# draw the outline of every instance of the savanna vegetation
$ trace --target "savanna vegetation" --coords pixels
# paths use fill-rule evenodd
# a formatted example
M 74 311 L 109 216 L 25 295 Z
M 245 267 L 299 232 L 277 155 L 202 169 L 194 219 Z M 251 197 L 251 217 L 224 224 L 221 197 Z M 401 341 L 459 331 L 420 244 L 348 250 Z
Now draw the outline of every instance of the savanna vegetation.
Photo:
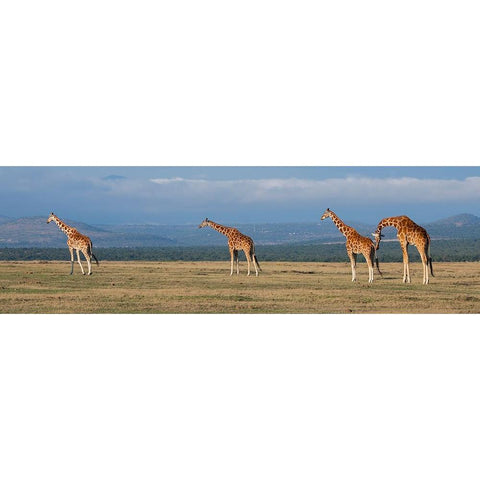
M 246 265 L 244 261 L 240 264 L 240 276 L 229 276 L 229 261 L 199 262 L 187 261 L 165 262 L 113 261 L 103 260 L 98 267 L 94 264 L 92 276 L 82 276 L 76 263 L 74 275 L 69 275 L 70 266 L 68 261 L 0 261 L 0 313 L 288 313 L 480 313 L 480 285 L 479 264 L 471 262 L 434 262 L 435 276 L 429 285 L 422 285 L 421 263 L 411 263 L 412 284 L 402 284 L 402 263 L 381 263 L 382 277 L 375 272 L 374 284 L 367 284 L 368 275 L 366 263 L 357 266 L 357 282 L 352 284 L 350 265 L 346 262 L 280 262 L 260 261 L 263 270 L 258 277 L 246 275 Z

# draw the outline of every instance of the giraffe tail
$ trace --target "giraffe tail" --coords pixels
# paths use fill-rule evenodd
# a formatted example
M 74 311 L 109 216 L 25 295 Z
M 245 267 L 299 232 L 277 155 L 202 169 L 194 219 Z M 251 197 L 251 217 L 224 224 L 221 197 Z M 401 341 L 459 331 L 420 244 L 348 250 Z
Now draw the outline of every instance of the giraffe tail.
M 255 247 L 253 247 L 251 252 L 253 260 L 257 265 L 258 269 L 262 272 L 263 271 L 262 268 L 258 262 L 257 257 L 255 254 Z
M 97 267 L 99 264 L 99 263 L 96 257 L 93 253 L 92 248 L 92 244 L 90 241 L 88 252 L 91 258 L 93 257 L 95 260 Z
M 381 277 L 382 276 L 383 278 L 383 274 L 380 270 L 379 267 L 379 263 L 378 258 L 375 258 L 375 262 L 377 270 Z
M 427 255 L 427 263 L 430 267 L 430 273 L 432 277 L 434 277 L 433 268 L 432 260 L 430 252 L 430 239 L 429 239 Z

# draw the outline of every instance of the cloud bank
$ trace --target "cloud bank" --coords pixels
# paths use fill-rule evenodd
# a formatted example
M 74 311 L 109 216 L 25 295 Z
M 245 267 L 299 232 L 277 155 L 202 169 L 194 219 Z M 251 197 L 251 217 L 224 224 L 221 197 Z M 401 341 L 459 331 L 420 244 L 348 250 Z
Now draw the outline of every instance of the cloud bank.
M 249 205 L 257 203 L 325 202 L 332 201 L 344 203 L 353 202 L 357 204 L 394 203 L 421 203 L 454 202 L 475 202 L 480 200 L 480 177 L 469 177 L 463 180 L 422 179 L 410 177 L 381 179 L 365 177 L 332 178 L 321 180 L 314 180 L 294 178 L 283 179 L 218 180 L 214 181 L 180 178 L 162 178 L 150 179 L 153 184 L 158 185 L 159 189 L 153 193 L 160 196 L 178 195 L 198 201 L 213 200 Z
M 189 223 L 205 216 L 219 216 L 229 221 L 294 221 L 315 218 L 328 207 L 347 217 L 375 221 L 379 215 L 410 214 L 433 220 L 457 213 L 465 212 L 480 215 L 480 176 L 472 176 L 462 179 L 427 179 L 410 176 L 385 178 L 358 176 L 319 179 L 299 178 L 218 179 L 186 178 L 179 176 L 152 178 L 133 178 L 117 175 L 100 176 L 82 175 L 80 170 L 70 171 L 59 169 L 30 170 L 12 171 L 6 169 L 1 172 L 0 202 L 10 207 L 0 211 L 0 215 L 21 216 L 45 215 L 52 211 L 75 219 L 100 223 L 128 223 L 145 222 L 168 223 Z

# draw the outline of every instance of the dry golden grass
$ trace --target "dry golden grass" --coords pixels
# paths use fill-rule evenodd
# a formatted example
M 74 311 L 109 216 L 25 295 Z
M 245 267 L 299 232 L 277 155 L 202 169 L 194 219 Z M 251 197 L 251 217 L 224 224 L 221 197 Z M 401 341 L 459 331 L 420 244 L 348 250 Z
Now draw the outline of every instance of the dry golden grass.
M 412 313 L 480 313 L 480 265 L 476 263 L 434 263 L 435 276 L 427 286 L 422 285 L 421 264 L 413 262 L 410 266 L 412 281 L 410 285 L 402 283 L 402 263 L 382 263 L 383 279 L 376 273 L 374 283 L 369 286 L 367 268 L 364 263 L 357 265 L 357 283 L 352 283 L 350 267 L 348 263 L 318 263 L 264 262 L 259 277 L 246 277 L 246 264 L 242 262 L 240 276 L 229 277 L 229 262 L 113 262 L 103 261 L 99 267 L 93 266 L 93 276 L 82 276 L 76 263 L 74 275 L 69 276 L 70 266 L 68 262 L 0 262 L 0 313 Z

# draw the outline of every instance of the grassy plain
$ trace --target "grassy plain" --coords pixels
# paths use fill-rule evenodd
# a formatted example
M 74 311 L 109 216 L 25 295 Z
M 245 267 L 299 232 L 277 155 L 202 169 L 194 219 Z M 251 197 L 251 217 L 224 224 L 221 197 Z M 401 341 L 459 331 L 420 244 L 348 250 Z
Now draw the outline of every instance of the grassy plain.
M 76 263 L 74 275 L 69 276 L 70 266 L 68 262 L 44 261 L 18 262 L 0 262 L 0 313 L 341 313 L 480 313 L 480 263 L 434 263 L 435 276 L 427 286 L 422 285 L 421 263 L 410 263 L 412 284 L 402 284 L 402 263 L 381 263 L 383 278 L 376 274 L 374 283 L 369 286 L 366 263 L 357 265 L 357 282 L 352 284 L 350 266 L 346 263 L 263 262 L 261 275 L 247 277 L 245 261 L 241 263 L 240 276 L 229 277 L 229 262 L 101 262 L 99 267 L 93 265 L 93 276 L 82 276 Z

